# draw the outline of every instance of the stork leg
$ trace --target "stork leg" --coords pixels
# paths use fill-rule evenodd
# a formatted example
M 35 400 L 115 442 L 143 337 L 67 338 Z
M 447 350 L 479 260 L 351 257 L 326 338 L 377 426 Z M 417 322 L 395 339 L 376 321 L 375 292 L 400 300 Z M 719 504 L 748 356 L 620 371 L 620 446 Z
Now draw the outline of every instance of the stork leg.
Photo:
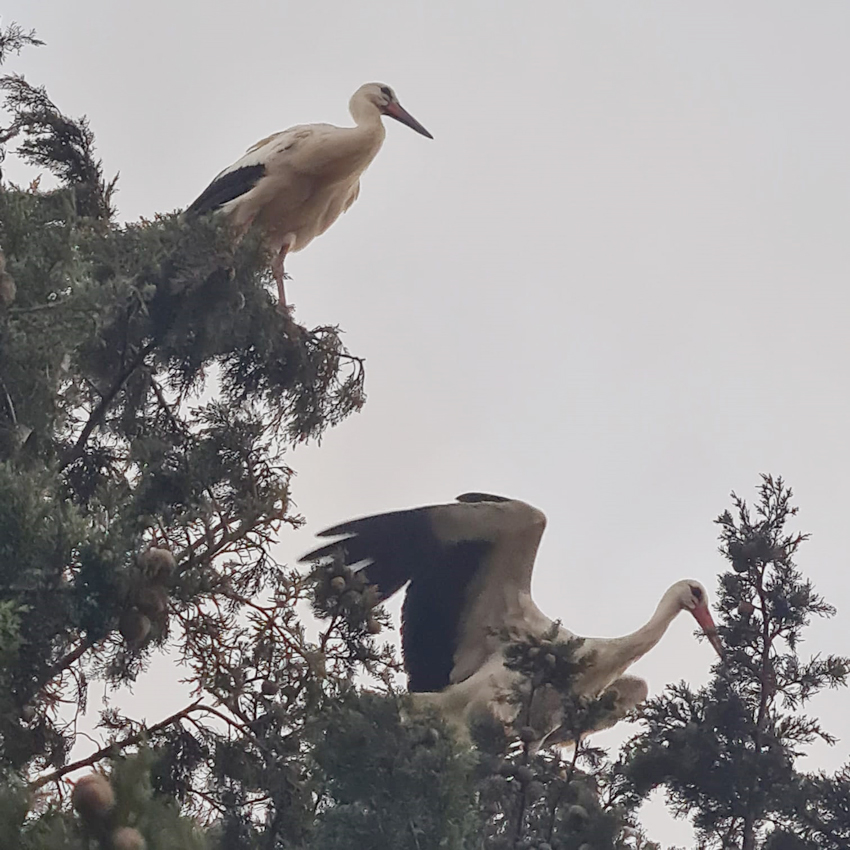
M 286 300 L 284 282 L 286 279 L 290 279 L 284 270 L 284 264 L 285 258 L 289 251 L 293 250 L 296 243 L 296 237 L 294 233 L 288 233 L 283 239 L 279 250 L 272 263 L 272 268 L 273 276 L 277 284 L 279 299 L 278 309 L 281 313 L 288 314 L 294 309 L 294 305 L 288 305 Z
M 284 261 L 289 247 L 286 243 L 280 250 L 274 259 L 272 265 L 273 276 L 277 284 L 279 299 L 278 310 L 283 313 L 289 313 L 291 308 L 287 305 L 285 292 L 284 281 L 289 277 L 284 270 Z

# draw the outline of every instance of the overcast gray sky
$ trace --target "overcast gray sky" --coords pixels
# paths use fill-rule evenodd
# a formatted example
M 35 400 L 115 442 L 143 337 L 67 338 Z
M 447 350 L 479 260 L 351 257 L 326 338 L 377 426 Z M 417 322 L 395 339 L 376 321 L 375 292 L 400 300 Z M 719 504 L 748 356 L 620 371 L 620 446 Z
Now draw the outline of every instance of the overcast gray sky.
M 393 85 L 401 101 L 435 136 L 433 143 L 394 123 L 350 213 L 288 264 L 297 319 L 309 325 L 339 323 L 353 352 L 368 358 L 366 409 L 327 435 L 321 447 L 294 452 L 295 496 L 309 524 L 281 540 L 278 556 L 290 562 L 310 545 L 312 533 L 348 516 L 447 499 L 472 488 L 520 497 L 544 509 L 550 518 L 533 583 L 542 608 L 579 634 L 625 634 L 647 619 L 664 589 L 677 578 L 694 577 L 713 589 L 721 561 L 712 520 L 727 504 L 730 489 L 751 497 L 760 471 L 783 475 L 798 493 L 799 527 L 813 534 L 798 563 L 840 612 L 833 621 L 813 625 L 803 651 L 847 652 L 850 596 L 847 548 L 850 352 L 847 329 L 850 207 L 850 6 L 845 2 L 539 2 L 258 2 L 5 0 L 4 17 L 35 28 L 48 45 L 8 64 L 42 85 L 65 112 L 89 114 L 108 173 L 120 170 L 119 215 L 127 221 L 184 206 L 252 142 L 298 122 L 348 123 L 347 100 L 360 83 L 375 80 Z M 713 654 L 689 638 L 693 624 L 682 619 L 636 670 L 657 690 L 670 681 L 704 682 Z M 850 754 L 850 693 L 843 691 L 816 699 L 812 708 L 842 740 L 834 749 L 818 748 L 808 765 L 832 770 Z M 173 690 L 173 673 L 157 666 L 141 703 L 155 720 Z M 653 805 L 647 819 L 658 839 L 686 842 L 691 832 Z M 616 743 L 626 733 L 621 727 L 600 740 Z

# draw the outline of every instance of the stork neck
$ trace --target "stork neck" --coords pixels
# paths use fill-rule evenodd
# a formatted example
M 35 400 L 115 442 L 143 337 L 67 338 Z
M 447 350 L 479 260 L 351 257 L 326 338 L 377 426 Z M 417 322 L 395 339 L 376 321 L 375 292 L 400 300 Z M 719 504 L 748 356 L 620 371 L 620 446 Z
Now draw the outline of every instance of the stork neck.
M 661 599 L 653 615 L 647 623 L 624 639 L 624 643 L 628 645 L 636 660 L 654 647 L 661 639 L 672 622 L 682 609 L 677 598 L 676 587 L 668 590 Z
M 355 96 L 351 101 L 349 105 L 349 109 L 353 119 L 358 127 L 372 129 L 379 127 L 383 130 L 383 125 L 381 112 L 372 102 L 365 98 L 360 98 Z

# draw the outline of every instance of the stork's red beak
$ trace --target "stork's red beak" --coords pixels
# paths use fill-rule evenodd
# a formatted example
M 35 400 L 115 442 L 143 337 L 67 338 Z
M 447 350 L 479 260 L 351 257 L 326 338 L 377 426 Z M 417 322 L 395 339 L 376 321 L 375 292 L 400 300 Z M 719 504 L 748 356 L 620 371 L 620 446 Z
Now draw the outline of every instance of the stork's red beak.
M 707 605 L 702 605 L 692 609 L 692 614 L 703 631 L 720 658 L 724 658 L 724 650 L 718 634 L 717 629 L 709 609 Z
M 433 137 L 427 129 L 421 124 L 400 105 L 396 102 L 390 102 L 384 109 L 384 113 L 404 124 L 428 138 L 433 140 Z

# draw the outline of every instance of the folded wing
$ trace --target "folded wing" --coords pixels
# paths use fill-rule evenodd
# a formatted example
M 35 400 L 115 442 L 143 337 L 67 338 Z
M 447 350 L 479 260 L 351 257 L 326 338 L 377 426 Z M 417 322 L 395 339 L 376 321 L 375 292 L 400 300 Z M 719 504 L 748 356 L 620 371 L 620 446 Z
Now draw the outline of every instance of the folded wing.
M 219 173 L 195 201 L 188 208 L 188 212 L 199 214 L 211 212 L 247 194 L 258 185 L 260 181 L 272 171 L 284 169 L 287 158 L 291 158 L 307 139 L 317 131 L 308 125 L 300 125 L 271 135 L 259 141 L 249 148 L 243 156 L 230 166 Z

